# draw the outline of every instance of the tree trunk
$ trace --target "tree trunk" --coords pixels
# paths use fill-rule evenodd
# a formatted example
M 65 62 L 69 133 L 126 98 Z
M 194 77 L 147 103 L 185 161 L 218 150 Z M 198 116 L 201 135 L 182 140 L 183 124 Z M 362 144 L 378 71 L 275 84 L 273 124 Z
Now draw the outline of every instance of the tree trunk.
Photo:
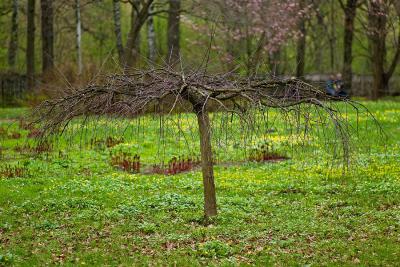
M 179 61 L 180 51 L 180 14 L 181 0 L 169 0 L 169 5 L 168 28 L 168 44 L 167 63 L 173 64 Z
M 9 46 L 8 55 L 8 63 L 11 70 L 15 70 L 16 58 L 18 46 L 18 0 L 13 0 L 12 5 L 12 11 L 11 26 L 11 30 Z
M 343 68 L 343 72 L 344 88 L 351 92 L 352 86 L 352 61 L 353 59 L 352 54 L 352 50 L 354 31 L 354 21 L 356 16 L 357 4 L 357 0 L 348 0 L 344 9 L 345 18 L 344 19 L 344 47 Z
M 214 180 L 213 165 L 213 161 L 211 141 L 211 130 L 208 112 L 202 109 L 197 110 L 197 116 L 199 128 L 200 137 L 200 141 L 201 159 L 203 180 L 204 192 L 204 213 L 206 218 L 211 217 L 217 215 L 217 211 L 216 196 Z
M 82 63 L 82 59 L 81 40 L 81 19 L 80 4 L 80 0 L 75 0 L 76 7 L 75 12 L 76 10 L 76 39 L 77 57 L 78 71 L 78 75 L 81 75 L 82 73 L 83 66 Z
M 114 30 L 116 38 L 116 46 L 120 63 L 122 64 L 123 60 L 124 49 L 122 41 L 121 21 L 120 3 L 119 0 L 113 0 L 113 6 L 114 26 Z
M 52 0 L 41 0 L 41 19 L 42 41 L 42 70 L 43 74 L 45 74 L 54 67 L 54 43 L 53 20 L 53 11 Z
M 335 71 L 336 69 L 336 30 L 335 19 L 336 15 L 335 10 L 336 10 L 335 3 L 336 0 L 331 0 L 330 13 L 330 20 L 329 22 L 331 27 L 330 28 L 329 38 L 330 56 L 330 67 L 331 71 Z
M 35 0 L 28 0 L 27 5 L 27 40 L 26 61 L 27 83 L 27 85 L 28 89 L 32 89 L 34 87 L 35 83 L 35 27 Z
M 151 62 L 155 62 L 157 54 L 156 47 L 156 38 L 154 24 L 154 20 L 153 16 L 151 16 L 148 18 L 147 25 L 147 32 L 148 52 L 148 57 Z M 153 10 L 153 5 L 151 5 L 149 10 L 150 12 L 150 14 Z
M 148 12 L 149 8 L 153 1 L 151 0 L 144 1 L 143 5 L 139 0 L 134 0 L 132 3 L 131 24 L 130 31 L 127 39 L 127 43 L 125 48 L 123 64 L 125 68 L 129 68 L 135 66 L 137 62 L 140 51 L 140 31 L 143 25 L 146 21 L 148 17 Z
M 370 44 L 371 52 L 372 73 L 373 77 L 373 87 L 371 93 L 371 98 L 374 100 L 378 99 L 381 95 L 381 92 L 386 89 L 387 84 L 384 66 L 385 66 L 386 50 L 386 29 L 387 17 L 381 14 L 386 14 L 386 12 L 382 6 L 378 3 L 371 1 L 369 9 L 368 17 L 369 27 L 369 33 L 368 35 Z
M 300 19 L 299 26 L 299 30 L 301 34 L 301 35 L 297 42 L 297 60 L 296 65 L 297 63 L 296 72 L 296 77 L 301 78 L 303 78 L 304 74 L 305 63 L 306 43 L 306 22 L 304 16 Z M 305 5 L 304 0 L 300 1 L 300 9 L 304 9 Z
M 392 2 L 386 2 L 382 3 L 375 1 L 370 1 L 368 9 L 368 35 L 371 51 L 371 59 L 373 76 L 374 80 L 371 94 L 371 98 L 375 100 L 381 96 L 383 92 L 388 93 L 389 89 L 389 81 L 395 70 L 400 58 L 400 28 L 397 34 L 397 42 L 392 60 L 387 64 L 387 54 L 386 39 L 389 31 L 392 26 L 387 22 L 390 21 L 390 9 L 394 6 L 397 13 L 399 25 L 400 27 L 400 5 L 396 1 Z M 386 72 L 385 70 L 385 65 L 390 66 Z

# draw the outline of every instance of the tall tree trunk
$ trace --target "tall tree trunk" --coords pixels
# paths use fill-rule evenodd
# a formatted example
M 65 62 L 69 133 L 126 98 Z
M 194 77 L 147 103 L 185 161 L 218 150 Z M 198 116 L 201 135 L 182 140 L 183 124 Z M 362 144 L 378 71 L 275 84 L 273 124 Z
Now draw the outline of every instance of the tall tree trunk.
M 209 116 L 206 103 L 207 99 L 197 91 L 187 88 L 185 91 L 183 96 L 192 104 L 193 110 L 196 114 L 198 122 L 199 131 L 200 139 L 200 146 L 201 160 L 203 181 L 204 193 L 204 214 L 206 218 L 208 218 L 217 215 L 217 205 L 215 188 L 213 166 L 213 156 L 211 140 L 211 129 Z
M 81 19 L 80 4 L 80 0 L 75 0 L 75 4 L 76 20 L 76 41 L 77 57 L 78 71 L 78 75 L 81 75 L 83 67 L 82 63 L 82 59 L 81 40 L 82 33 L 81 26 Z
M 153 0 L 142 1 L 134 0 L 132 4 L 131 24 L 130 31 L 128 35 L 127 42 L 124 52 L 124 57 L 123 64 L 125 68 L 129 68 L 135 66 L 137 62 L 140 51 L 140 32 L 142 27 L 147 20 L 149 15 L 149 9 L 153 1 Z
M 329 23 L 331 27 L 330 28 L 329 40 L 330 54 L 330 67 L 331 71 L 337 70 L 336 69 L 336 29 L 335 20 L 336 14 L 335 9 L 336 11 L 335 2 L 337 0 L 331 0 L 330 13 L 330 21 Z
M 386 15 L 385 17 L 386 12 L 380 3 L 375 2 L 371 1 L 368 13 L 369 33 L 368 35 L 370 44 L 371 52 L 371 57 L 373 80 L 373 87 L 371 93 L 371 98 L 375 100 L 379 98 L 382 92 L 387 86 L 387 84 L 384 66 L 385 66 L 386 50 L 386 26 L 387 20 Z
M 120 63 L 122 64 L 123 62 L 124 49 L 122 41 L 121 21 L 120 1 L 118 0 L 113 0 L 113 6 L 114 26 L 114 30 L 116 38 L 116 46 L 119 58 Z
M 12 5 L 12 11 L 11 26 L 11 30 L 9 46 L 8 55 L 8 63 L 11 70 L 14 70 L 15 68 L 17 51 L 18 47 L 18 0 L 13 0 Z
M 139 5 L 138 1 L 134 1 L 132 4 L 131 18 L 131 22 L 130 31 L 128 35 L 127 41 L 124 54 L 124 67 L 133 67 L 136 63 L 138 51 L 138 47 L 136 46 L 138 37 L 140 33 L 140 29 L 138 26 L 138 19 L 136 10 L 140 8 L 133 5 Z
M 148 53 L 148 57 L 151 62 L 155 62 L 157 54 L 156 45 L 156 38 L 154 24 L 154 20 L 153 16 L 150 16 L 147 21 L 147 33 Z M 151 5 L 149 11 L 151 14 L 153 11 L 153 5 Z
M 169 0 L 169 5 L 168 28 L 168 32 L 167 36 L 168 40 L 168 44 L 167 63 L 173 64 L 179 61 L 180 49 L 180 16 L 181 0 Z
M 368 34 L 371 50 L 371 59 L 373 76 L 374 80 L 371 94 L 371 98 L 375 100 L 381 96 L 383 92 L 388 93 L 389 89 L 389 81 L 393 74 L 400 59 L 400 4 L 396 1 L 391 2 L 387 1 L 382 2 L 369 0 L 368 15 Z M 388 19 L 392 7 L 396 8 L 398 25 L 397 42 L 392 60 L 387 64 L 389 67 L 387 71 L 385 69 L 387 52 L 386 43 L 387 35 L 392 25 L 389 28 Z
M 28 0 L 27 5 L 27 42 L 26 59 L 27 85 L 28 89 L 32 89 L 34 87 L 35 83 L 35 27 L 35 0 Z
M 41 0 L 41 19 L 42 41 L 42 70 L 43 74 L 45 74 L 54 67 L 54 43 L 53 20 L 53 0 Z
M 216 196 L 214 179 L 213 166 L 213 161 L 211 141 L 211 130 L 208 112 L 200 108 L 197 112 L 198 126 L 199 124 L 200 141 L 201 159 L 203 180 L 204 192 L 204 212 L 206 217 L 211 217 L 217 215 L 217 211 Z
M 352 89 L 352 79 L 353 75 L 352 70 L 352 62 L 353 58 L 352 54 L 352 50 L 354 31 L 354 21 L 356 16 L 357 4 L 358 0 L 347 0 L 346 6 L 344 6 L 344 12 L 345 16 L 344 21 L 344 46 L 343 69 L 343 74 L 344 86 L 350 93 Z
M 299 30 L 301 34 L 300 38 L 297 41 L 297 58 L 296 77 L 301 78 L 304 76 L 305 63 L 306 43 L 306 21 L 304 16 L 301 17 L 299 24 Z M 303 9 L 305 8 L 305 0 L 301 0 L 300 3 L 300 8 Z

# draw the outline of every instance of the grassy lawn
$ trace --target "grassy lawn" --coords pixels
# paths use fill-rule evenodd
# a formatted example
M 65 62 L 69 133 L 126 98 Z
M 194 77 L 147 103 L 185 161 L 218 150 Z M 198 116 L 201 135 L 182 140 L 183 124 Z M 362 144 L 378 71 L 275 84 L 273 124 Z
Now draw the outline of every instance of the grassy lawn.
M 158 118 L 147 117 L 139 121 L 124 121 L 108 126 L 99 121 L 81 129 L 77 120 L 64 137 L 53 140 L 52 151 L 35 155 L 14 148 L 36 144 L 27 137 L 29 130 L 20 129 L 18 118 L 26 113 L 26 109 L 0 109 L 0 126 L 8 132 L 1 139 L 0 170 L 6 166 L 19 166 L 25 172 L 14 178 L 0 177 L 0 265 L 24 266 L 61 264 L 70 265 L 119 265 L 123 266 L 142 265 L 168 265 L 185 266 L 214 265 L 233 266 L 237 265 L 320 266 L 398 266 L 400 261 L 400 102 L 386 101 L 365 103 L 379 121 L 387 136 L 383 138 L 375 128 L 363 121 L 363 117 L 357 118 L 355 111 L 345 110 L 353 125 L 359 120 L 360 127 L 353 139 L 351 165 L 346 173 L 332 154 L 332 145 L 324 141 L 318 132 L 311 133 L 306 146 L 296 146 L 293 136 L 283 130 L 283 124 L 277 122 L 267 138 L 277 152 L 290 156 L 289 160 L 265 163 L 245 162 L 241 164 L 216 165 L 215 170 L 219 215 L 207 226 L 202 222 L 203 203 L 201 174 L 199 170 L 174 175 L 134 174 L 122 171 L 110 165 L 110 154 L 122 151 L 141 154 L 141 160 L 150 166 L 162 157 L 166 162 L 173 156 L 198 154 L 197 132 L 189 130 L 195 124 L 192 116 L 185 116 L 179 120 L 180 127 L 192 133 L 185 136 L 172 132 L 160 133 Z M 237 123 L 226 133 L 216 126 L 217 143 L 226 138 L 225 150 L 216 151 L 219 161 L 238 161 L 246 158 L 246 152 L 239 147 L 243 139 L 235 140 Z M 99 141 L 109 136 L 123 138 L 122 143 L 109 148 Z M 224 125 L 223 119 L 215 115 L 216 124 Z M 164 123 L 174 129 L 172 120 Z M 17 138 L 13 133 L 20 133 L 22 138 Z

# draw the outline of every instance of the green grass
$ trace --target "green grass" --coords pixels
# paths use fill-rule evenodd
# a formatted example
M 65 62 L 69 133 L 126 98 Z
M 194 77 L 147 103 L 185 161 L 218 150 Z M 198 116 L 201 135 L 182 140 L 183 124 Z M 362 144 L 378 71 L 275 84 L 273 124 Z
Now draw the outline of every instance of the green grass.
M 341 164 L 331 164 L 333 157 L 318 131 L 312 132 L 307 147 L 297 147 L 278 121 L 274 126 L 277 130 L 268 137 L 278 151 L 290 156 L 290 160 L 267 164 L 247 163 L 229 166 L 215 166 L 219 216 L 206 226 L 202 219 L 202 207 L 203 203 L 201 173 L 197 171 L 171 176 L 130 174 L 118 170 L 109 165 L 109 153 L 120 149 L 142 154 L 143 161 L 151 164 L 163 156 L 167 159 L 174 155 L 198 153 L 197 137 L 195 129 L 189 140 L 191 151 L 184 145 L 183 137 L 176 133 L 166 133 L 164 146 L 159 137 L 158 120 L 147 117 L 142 120 L 140 127 L 137 121 L 122 121 L 117 125 L 93 124 L 75 134 L 70 130 L 66 136 L 54 141 L 55 152 L 37 157 L 20 155 L 11 148 L 30 142 L 25 137 L 29 131 L 19 129 L 16 119 L 27 112 L 22 109 L 0 109 L 0 126 L 23 134 L 23 139 L 0 138 L 2 150 L 1 164 L 21 164 L 29 170 L 29 176 L 14 178 L 0 178 L 0 265 L 30 266 L 62 263 L 69 266 L 82 265 L 123 265 L 173 265 L 182 266 L 215 265 L 229 266 L 252 264 L 256 265 L 301 266 L 305 265 L 322 266 L 398 266 L 400 259 L 400 102 L 388 101 L 365 103 L 380 122 L 389 138 L 383 139 L 371 125 L 367 127 L 361 117 L 359 133 L 353 139 L 352 166 L 344 173 Z M 240 145 L 244 141 L 240 137 L 235 141 L 237 124 L 230 129 L 229 144 L 217 154 L 220 160 L 241 160 L 245 155 Z M 101 147 L 89 148 L 88 144 L 96 126 L 99 137 L 122 135 L 122 131 L 130 122 L 132 127 L 124 132 L 125 142 L 111 149 Z M 188 116 L 182 121 L 185 126 L 195 125 L 192 116 Z M 352 110 L 347 115 L 354 125 L 357 118 Z M 215 132 L 222 141 L 222 133 Z

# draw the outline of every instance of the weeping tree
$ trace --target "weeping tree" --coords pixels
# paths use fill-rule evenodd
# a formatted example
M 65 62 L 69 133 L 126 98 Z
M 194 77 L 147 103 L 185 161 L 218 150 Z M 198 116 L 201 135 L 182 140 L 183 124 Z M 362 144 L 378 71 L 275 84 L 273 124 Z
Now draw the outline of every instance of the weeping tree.
M 305 134 L 312 125 L 318 125 L 322 128 L 327 127 L 326 122 L 330 122 L 341 148 L 343 159 L 347 162 L 349 158 L 349 129 L 345 119 L 338 106 L 331 103 L 345 102 L 354 108 L 358 108 L 357 104 L 347 99 L 331 98 L 317 88 L 300 80 L 295 79 L 283 80 L 272 77 L 258 78 L 233 76 L 233 74 L 209 75 L 204 71 L 198 69 L 193 71 L 175 70 L 170 67 L 137 71 L 130 74 L 113 75 L 105 77 L 101 82 L 90 84 L 80 89 L 66 90 L 62 97 L 45 101 L 36 110 L 37 121 L 41 122 L 45 133 L 52 134 L 62 132 L 73 119 L 78 117 L 103 116 L 113 119 L 117 117 L 132 118 L 138 117 L 149 113 L 159 112 L 160 116 L 168 116 L 171 112 L 182 110 L 181 107 L 189 107 L 189 111 L 196 115 L 200 140 L 201 163 L 204 191 L 204 214 L 206 218 L 217 215 L 217 201 L 215 189 L 213 165 L 214 161 L 212 142 L 212 128 L 210 122 L 210 113 L 216 111 L 241 117 L 250 124 L 258 122 L 245 114 L 251 114 L 250 110 L 258 111 L 267 108 L 295 114 L 296 123 L 303 128 Z M 318 114 L 318 119 L 311 119 L 311 112 Z M 160 106 L 166 107 L 163 112 L 157 111 Z

